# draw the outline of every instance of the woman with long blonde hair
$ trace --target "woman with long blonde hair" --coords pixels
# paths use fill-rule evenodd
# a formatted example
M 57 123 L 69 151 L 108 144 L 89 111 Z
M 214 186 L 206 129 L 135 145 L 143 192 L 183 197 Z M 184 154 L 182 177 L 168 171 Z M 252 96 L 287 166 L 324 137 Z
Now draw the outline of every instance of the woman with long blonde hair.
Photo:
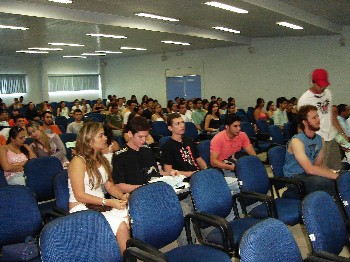
M 71 213 L 83 210 L 92 209 L 101 211 L 110 225 L 116 237 L 120 249 L 122 254 L 126 248 L 126 242 L 130 237 L 129 229 L 128 212 L 126 208 L 129 194 L 123 194 L 115 185 L 111 177 L 111 168 L 108 161 L 103 155 L 102 151 L 107 145 L 107 138 L 104 134 L 104 130 L 101 123 L 93 122 L 88 122 L 81 128 L 77 137 L 76 146 L 76 155 L 72 160 L 69 166 L 68 172 L 69 176 L 69 190 L 70 194 L 69 203 L 70 214 Z M 105 199 L 102 187 L 103 186 L 109 194 L 115 198 L 109 199 Z

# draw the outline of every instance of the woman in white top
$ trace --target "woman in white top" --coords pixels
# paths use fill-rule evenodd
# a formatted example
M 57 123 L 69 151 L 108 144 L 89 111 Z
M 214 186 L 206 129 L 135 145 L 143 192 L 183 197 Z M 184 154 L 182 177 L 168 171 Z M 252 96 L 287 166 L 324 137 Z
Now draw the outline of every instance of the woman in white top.
M 85 114 L 90 113 L 92 109 L 91 108 L 91 107 L 84 98 L 83 100 L 82 98 L 81 103 L 83 108 L 82 112 L 83 110 L 83 114 Z
M 57 109 L 57 114 L 55 115 L 60 116 L 65 116 L 67 119 L 70 118 L 70 112 L 68 107 L 66 107 L 66 103 L 63 101 L 62 100 L 59 104 L 58 108 Z
M 163 113 L 163 111 L 161 105 L 157 103 L 156 102 L 153 106 L 153 114 L 151 118 L 152 122 L 159 121 L 165 121 L 166 123 L 166 117 Z
M 76 157 L 73 158 L 69 166 L 68 172 L 69 176 L 69 190 L 70 194 L 69 205 L 70 213 L 88 209 L 89 204 L 106 207 L 111 207 L 111 210 L 102 212 L 112 229 L 115 236 L 122 254 L 126 248 L 126 242 L 130 237 L 128 217 L 128 212 L 126 208 L 129 194 L 124 194 L 116 188 L 111 177 L 111 169 L 107 160 L 103 155 L 101 151 L 107 146 L 106 142 L 107 140 L 101 123 L 93 122 L 88 122 L 80 130 L 77 138 L 76 149 Z M 107 192 L 115 198 L 109 199 L 104 198 L 102 187 L 103 185 Z
M 102 151 L 102 152 L 107 159 L 111 167 L 112 167 L 112 161 L 113 153 L 119 150 L 120 148 L 119 144 L 114 140 L 114 138 L 112 130 L 109 126 L 105 125 L 104 128 L 105 135 L 107 138 L 107 145 Z

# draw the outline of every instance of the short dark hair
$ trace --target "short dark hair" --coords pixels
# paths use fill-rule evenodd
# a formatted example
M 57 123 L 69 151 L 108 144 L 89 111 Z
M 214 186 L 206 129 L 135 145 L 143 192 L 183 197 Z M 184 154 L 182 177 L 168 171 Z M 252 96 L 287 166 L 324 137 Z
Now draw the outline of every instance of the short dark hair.
M 297 119 L 301 129 L 304 130 L 305 128 L 304 123 L 303 125 L 302 121 L 307 120 L 307 116 L 310 111 L 317 111 L 317 107 L 312 105 L 305 105 L 300 107 L 297 115 Z
M 52 115 L 52 112 L 50 111 L 44 111 L 42 115 L 44 118 L 46 114 L 48 114 Z
M 197 104 L 199 101 L 202 102 L 202 99 L 201 98 L 197 98 L 192 102 L 195 104 Z
M 146 101 L 147 105 L 150 101 L 151 102 L 155 101 L 151 98 L 148 98 Z
M 336 107 L 338 107 L 338 113 L 339 115 L 347 109 L 345 108 L 349 105 L 344 104 L 340 104 Z
M 75 114 L 76 113 L 82 113 L 82 110 L 78 108 L 79 109 L 75 109 L 73 113 Z
M 173 121 L 173 119 L 177 118 L 181 118 L 181 115 L 177 113 L 172 113 L 168 115 L 167 118 L 167 125 L 170 126 L 172 125 Z
M 150 126 L 148 120 L 145 118 L 140 116 L 136 116 L 129 121 L 127 125 L 127 129 L 129 132 L 130 130 L 133 135 L 140 131 L 148 131 L 150 130 Z
M 24 115 L 23 117 L 20 113 L 20 115 L 14 116 L 13 119 L 15 124 L 17 120 L 21 118 L 25 119 L 24 118 Z
M 288 102 L 288 100 L 284 97 L 279 97 L 278 99 L 277 97 L 276 104 L 278 108 L 279 108 L 281 104 L 285 102 L 285 101 Z
M 228 114 L 224 120 L 224 125 L 227 126 L 225 125 L 229 126 L 233 123 L 237 121 L 241 122 L 241 117 L 234 113 L 232 114 Z

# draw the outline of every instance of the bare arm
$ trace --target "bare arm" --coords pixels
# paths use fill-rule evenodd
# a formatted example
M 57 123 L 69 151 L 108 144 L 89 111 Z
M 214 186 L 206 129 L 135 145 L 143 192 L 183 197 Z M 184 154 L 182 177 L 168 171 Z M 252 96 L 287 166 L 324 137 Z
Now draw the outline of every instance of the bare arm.
M 210 163 L 212 167 L 215 167 L 220 168 L 226 170 L 234 170 L 235 166 L 234 164 L 227 164 L 219 160 L 219 153 L 215 152 L 210 152 Z
M 305 150 L 304 145 L 300 139 L 296 138 L 295 138 L 293 139 L 292 139 L 289 146 L 288 151 L 294 155 L 297 161 L 307 174 L 311 175 L 315 175 L 325 177 L 331 179 L 335 179 L 339 176 L 333 172 L 334 171 L 323 166 L 324 146 L 322 148 L 320 152 L 315 161 L 315 162 L 314 166 L 310 161 L 305 153 Z
M 250 155 L 254 155 L 255 157 L 256 153 L 255 150 L 252 144 L 249 145 L 243 149 Z
M 199 166 L 201 170 L 206 169 L 208 168 L 206 162 L 201 158 L 203 157 L 199 157 L 196 159 L 198 166 L 199 164 Z
M 179 174 L 186 176 L 186 177 L 190 177 L 194 172 L 195 171 L 186 171 L 174 170 L 171 165 L 164 164 L 164 169 L 163 173 L 161 172 L 160 172 L 163 176 L 167 176 L 172 175 L 170 176 L 177 175 L 181 175 Z
M 32 159 L 37 157 L 34 152 L 33 150 L 29 145 L 25 144 L 23 146 L 28 150 L 29 154 L 29 159 Z
M 0 146 L 0 165 L 2 169 L 6 172 L 20 172 L 24 170 L 23 165 L 24 167 L 24 163 L 20 165 L 17 162 L 17 165 L 9 163 L 7 157 L 7 150 L 6 146 Z
M 116 185 L 116 186 L 121 192 L 126 193 L 130 193 L 137 188 L 141 186 L 142 185 L 134 185 L 123 183 L 119 183 L 117 184 Z

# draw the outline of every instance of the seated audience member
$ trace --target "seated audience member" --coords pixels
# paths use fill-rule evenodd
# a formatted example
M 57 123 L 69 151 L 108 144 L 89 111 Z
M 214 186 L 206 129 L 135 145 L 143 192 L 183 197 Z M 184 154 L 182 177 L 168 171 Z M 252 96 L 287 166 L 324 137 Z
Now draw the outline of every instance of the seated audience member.
M 82 110 L 79 109 L 75 109 L 73 115 L 75 121 L 69 124 L 68 124 L 67 128 L 66 133 L 73 133 L 78 134 L 79 132 L 79 131 L 83 125 L 84 124 L 82 120 L 83 114 Z
M 42 118 L 44 114 L 46 112 L 51 112 L 52 114 L 52 109 L 50 105 L 47 101 L 45 101 L 41 103 L 40 106 L 40 110 L 39 114 Z
M 254 120 L 254 124 L 257 120 L 262 119 L 266 120 L 267 118 L 267 117 L 266 113 L 264 109 L 265 103 L 264 99 L 260 98 L 258 98 L 256 102 L 256 105 L 253 114 Z
M 42 130 L 37 122 L 31 121 L 27 126 L 27 133 L 33 138 L 33 142 L 30 146 L 34 152 L 37 157 L 46 156 L 53 156 L 58 158 L 61 162 L 64 167 L 69 163 L 66 157 L 66 150 L 64 145 L 60 137 L 56 134 L 47 134 Z
M 298 133 L 298 128 L 297 113 L 298 111 L 294 108 L 293 101 L 288 101 L 288 104 L 286 110 L 288 121 L 290 124 L 290 129 L 289 131 L 292 136 Z
M 206 113 L 203 109 L 202 106 L 203 106 L 201 97 L 194 100 L 194 102 L 195 110 L 193 111 L 192 116 L 193 121 L 195 124 L 197 128 L 197 130 L 202 131 L 203 131 L 200 125 L 204 120 L 206 115 Z
M 11 127 L 16 126 L 15 121 L 15 117 L 16 119 L 19 115 L 23 121 L 24 120 L 25 125 L 28 124 L 28 120 L 23 116 L 22 117 L 19 109 L 14 109 L 12 115 L 11 119 L 9 119 L 9 124 Z
M 211 96 L 210 100 L 211 98 L 211 102 L 212 100 L 213 102 L 217 101 L 217 100 L 216 96 Z
M 90 104 L 87 103 L 86 99 L 81 99 L 82 108 L 83 108 L 82 110 L 83 114 L 87 114 L 91 112 L 92 110 Z
M 212 101 L 209 103 L 208 112 L 205 117 L 204 124 L 204 131 L 205 131 L 209 134 L 213 135 L 217 134 L 221 125 L 221 121 L 220 116 L 218 110 L 219 109 L 218 106 L 217 102 L 213 101 Z
M 72 115 L 74 112 L 74 110 L 79 109 L 83 112 L 84 109 L 82 105 L 80 105 L 80 103 L 78 99 L 75 99 L 74 104 L 74 106 L 72 106 L 71 113 Z
M 121 149 L 118 143 L 114 140 L 114 136 L 112 130 L 109 126 L 105 125 L 104 128 L 104 133 L 107 138 L 107 146 L 103 149 L 102 150 L 103 155 L 106 157 L 112 168 L 112 159 L 114 152 L 115 152 Z
M 338 107 L 338 114 L 337 119 L 346 136 L 349 138 L 350 136 L 350 124 L 348 121 L 350 114 L 350 108 L 348 105 L 344 104 L 339 104 Z
M 14 117 L 13 122 L 14 120 L 14 125 L 15 127 L 19 127 L 25 130 L 25 136 L 26 138 L 29 137 L 29 136 L 26 131 L 26 125 L 30 122 L 26 121 L 26 120 L 23 116 L 19 115 L 18 115 Z
M 111 169 L 107 160 L 103 155 L 101 151 L 105 148 L 107 139 L 104 135 L 104 131 L 101 123 L 89 122 L 82 127 L 77 137 L 76 150 L 76 155 L 72 160 L 68 170 L 69 178 L 68 182 L 69 192 L 69 212 L 72 213 L 84 210 L 93 209 L 92 206 L 96 206 L 105 207 L 105 211 L 101 213 L 107 220 L 117 240 L 122 255 L 126 247 L 126 242 L 130 237 L 128 216 L 127 205 L 129 194 L 123 194 L 114 184 L 111 177 Z M 107 199 L 105 198 L 102 187 L 112 196 L 116 198 Z
M 129 116 L 127 125 L 126 126 L 124 129 L 123 136 L 125 141 L 129 143 L 130 137 L 128 134 L 129 129 L 128 125 L 132 118 L 133 119 L 135 117 L 142 117 L 141 115 L 135 112 L 132 112 Z M 149 134 L 146 139 L 146 144 L 149 145 L 153 144 L 154 143 L 154 139 L 151 134 Z M 139 109 L 139 107 L 135 107 L 134 110 L 134 111 L 138 111 Z
M 123 119 L 123 127 L 124 129 L 127 124 L 129 116 L 134 110 L 134 109 L 137 105 L 136 103 L 131 101 L 132 100 L 128 100 L 126 104 L 126 108 L 124 109 L 122 113 Z
M 157 103 L 158 104 L 154 104 L 153 109 L 153 114 L 151 118 L 152 122 L 161 121 L 166 121 L 166 117 L 163 112 L 161 105 Z
M 57 108 L 56 116 L 63 116 L 67 118 L 67 119 L 70 118 L 70 111 L 68 107 L 67 107 L 65 102 L 63 101 L 62 100 L 59 104 L 59 106 Z
M 222 101 L 219 106 L 219 115 L 222 116 L 220 115 L 225 115 L 227 114 L 227 110 L 228 104 L 226 101 Z
M 20 102 L 18 98 L 14 98 L 14 103 L 13 103 L 8 107 L 11 108 L 12 110 L 17 109 L 21 109 L 23 106 Z
M 172 134 L 171 139 L 163 146 L 162 151 L 161 162 L 164 166 L 164 171 L 169 172 L 174 169 L 184 176 L 189 177 L 196 171 L 207 168 L 205 161 L 200 157 L 198 153 L 197 148 L 192 139 L 184 137 L 183 136 L 185 132 L 185 122 L 179 114 L 176 113 L 168 115 L 167 121 L 168 127 Z
M 131 95 L 131 96 L 130 100 L 137 105 L 138 105 L 138 103 L 136 95 Z
M 267 120 L 270 121 L 268 120 L 272 119 L 276 109 L 275 105 L 273 101 L 269 101 L 267 104 L 266 111 Z
M 9 135 L 10 126 L 9 125 L 9 116 L 7 111 L 3 110 L 1 111 L 0 112 L 0 125 L 2 128 L 0 129 L 0 133 L 7 141 L 7 139 Z
M 106 125 L 112 130 L 114 137 L 118 137 L 122 135 L 123 133 L 123 119 L 119 110 L 119 108 L 117 104 L 113 104 L 111 107 L 111 113 L 106 116 Z
M 187 110 L 188 112 L 187 107 L 185 102 L 181 102 L 178 106 L 178 113 L 185 123 L 186 122 L 192 122 L 193 124 L 193 120 L 191 116 L 193 114 L 189 114 L 188 115 Z
M 282 130 L 284 128 L 284 124 L 288 122 L 288 118 L 286 110 L 288 104 L 288 100 L 284 97 L 279 97 L 276 102 L 277 106 L 277 108 L 273 116 L 274 125 L 278 125 Z
M 333 170 L 325 167 L 323 162 L 325 149 L 325 143 L 322 137 L 316 133 L 320 128 L 320 119 L 317 111 L 317 107 L 310 105 L 305 105 L 300 107 L 299 106 L 298 118 L 298 122 L 302 130 L 303 131 L 293 137 L 289 143 L 286 154 L 284 169 L 284 175 L 287 177 L 292 177 L 300 180 L 304 182 L 306 193 L 310 193 L 319 190 L 326 191 L 334 197 L 336 197 L 335 182 L 334 180 L 339 176 L 338 171 Z
M 3 110 L 7 108 L 6 104 L 3 102 L 2 98 L 0 98 L 0 110 Z
M 62 134 L 62 132 L 57 125 L 54 124 L 53 119 L 52 112 L 48 111 L 47 111 L 43 113 L 42 122 L 43 120 L 42 126 L 40 127 L 45 133 L 52 134 L 54 133 L 60 135 L 58 134 Z
M 140 186 L 147 183 L 151 177 L 162 175 L 177 175 L 178 173 L 174 170 L 167 172 L 162 171 L 158 169 L 158 165 L 154 158 L 152 149 L 146 144 L 146 139 L 149 134 L 150 126 L 146 118 L 137 116 L 137 117 L 132 118 L 128 124 L 128 132 L 129 140 L 125 147 L 115 153 L 112 160 L 113 170 L 113 179 L 119 189 L 125 193 L 129 193 Z
M 235 160 L 236 162 L 235 154 L 243 149 L 244 149 L 247 154 L 252 155 L 257 155 L 247 135 L 243 132 L 241 132 L 241 119 L 238 115 L 234 114 L 229 114 L 225 119 L 224 123 L 225 129 L 213 137 L 210 143 L 210 163 L 212 167 L 223 169 L 226 176 L 232 176 L 231 171 L 235 171 Z M 228 169 L 228 172 L 224 171 Z
M 147 118 L 147 119 L 151 119 L 152 117 L 153 112 L 152 114 L 153 109 L 154 101 L 152 98 L 148 98 L 146 102 L 147 106 L 147 107 L 148 108 L 144 109 L 142 117 L 143 116 Z
M 202 101 L 203 105 L 203 109 L 207 114 L 209 106 L 209 101 L 207 99 L 203 99 Z
M 236 113 L 237 112 L 237 108 L 234 103 L 229 103 L 227 107 L 227 115 L 230 114 Z
M 100 113 L 105 110 L 106 110 L 106 108 L 102 103 L 102 99 L 100 98 L 98 98 L 96 102 L 93 106 L 93 108 L 92 112 L 96 113 Z
M 169 114 L 171 113 L 171 109 L 173 104 L 174 104 L 173 100 L 168 100 L 166 109 L 166 113 Z
M 118 109 L 120 114 L 122 115 L 122 113 L 125 108 L 125 106 L 123 104 L 123 98 L 118 98 L 117 101 Z
M 37 111 L 34 103 L 33 102 L 29 102 L 28 107 L 28 109 L 26 111 L 26 116 L 27 120 L 32 121 L 39 121 L 40 119 L 40 117 L 38 111 Z
M 24 129 L 19 127 L 12 127 L 9 132 L 9 137 L 6 145 L 0 146 L 0 166 L 4 171 L 5 177 L 9 185 L 25 185 L 24 171 L 24 167 L 28 160 L 36 157 L 33 151 L 28 145 L 24 144 L 26 131 Z
M 295 114 L 299 113 L 298 112 L 297 108 L 298 100 L 296 97 L 292 97 L 289 102 L 291 102 L 293 105 L 293 107 L 291 111 Z

